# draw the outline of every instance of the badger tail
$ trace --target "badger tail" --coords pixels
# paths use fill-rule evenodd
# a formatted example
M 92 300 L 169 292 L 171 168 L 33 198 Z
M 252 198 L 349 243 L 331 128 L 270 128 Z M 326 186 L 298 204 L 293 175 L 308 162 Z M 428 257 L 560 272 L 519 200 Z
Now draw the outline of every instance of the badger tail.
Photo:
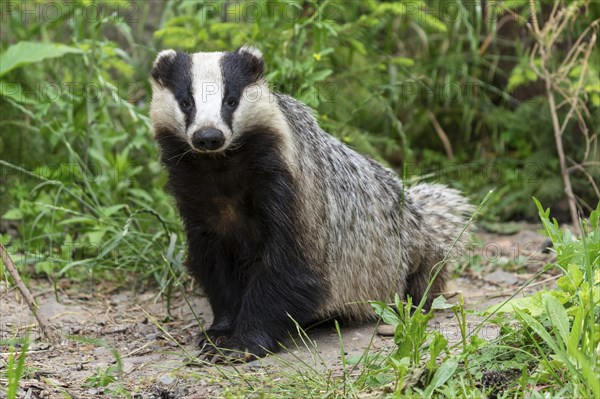
M 429 308 L 434 298 L 444 291 L 447 278 L 446 264 L 450 261 L 459 257 L 465 253 L 465 245 L 470 235 L 467 224 L 474 210 L 465 197 L 461 195 L 459 191 L 440 184 L 419 184 L 407 188 L 405 196 L 417 214 L 415 219 L 419 221 L 412 244 L 418 246 L 410 248 L 411 269 L 408 276 L 406 288 L 406 294 L 412 296 L 413 304 L 417 305 L 423 296 L 431 279 L 435 278 L 429 291 L 425 308 Z

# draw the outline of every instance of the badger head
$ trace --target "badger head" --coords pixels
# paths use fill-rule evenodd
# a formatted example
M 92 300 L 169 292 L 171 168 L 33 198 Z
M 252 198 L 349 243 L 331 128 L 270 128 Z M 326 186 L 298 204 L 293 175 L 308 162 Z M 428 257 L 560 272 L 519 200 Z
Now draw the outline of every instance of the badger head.
M 189 54 L 172 50 L 161 51 L 156 58 L 151 74 L 151 82 L 153 93 L 150 115 L 156 135 L 168 135 L 187 142 L 192 150 L 202 153 L 218 153 L 234 148 L 244 132 L 257 126 L 263 121 L 272 119 L 276 107 L 266 84 L 263 79 L 264 65 L 262 53 L 254 48 L 245 46 L 234 52 L 217 52 Z

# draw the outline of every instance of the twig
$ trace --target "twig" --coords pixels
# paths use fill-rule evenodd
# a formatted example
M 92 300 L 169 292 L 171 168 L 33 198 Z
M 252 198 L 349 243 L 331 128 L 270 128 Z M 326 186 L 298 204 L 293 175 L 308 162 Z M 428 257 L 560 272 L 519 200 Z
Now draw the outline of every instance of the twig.
M 429 120 L 430 120 L 435 130 L 443 144 L 446 154 L 450 161 L 454 160 L 454 156 L 452 147 L 448 137 L 439 123 L 432 111 L 428 110 L 427 112 Z
M 23 282 L 5 247 L 0 242 L 0 253 L 4 264 L 9 273 L 31 311 L 37 320 L 43 337 L 50 340 L 54 337 L 49 328 L 48 323 L 44 315 L 38 312 L 39 308 L 29 290 Z
M 561 126 L 558 115 L 559 106 L 556 105 L 555 91 L 560 91 L 553 79 L 557 77 L 560 81 L 560 76 L 553 76 L 548 65 L 550 64 L 549 55 L 556 40 L 558 40 L 562 31 L 567 25 L 570 19 L 565 10 L 559 10 L 559 2 L 555 2 L 553 9 L 542 31 L 540 31 L 535 4 L 535 0 L 529 0 L 532 22 L 530 28 L 537 43 L 531 54 L 531 66 L 544 81 L 549 105 L 556 148 L 560 164 L 560 171 L 574 229 L 577 234 L 581 234 L 578 221 L 577 202 L 572 187 L 563 144 L 562 137 L 568 123 L 573 118 L 573 113 L 577 113 L 580 124 L 582 118 L 577 109 L 578 100 L 586 70 L 588 60 L 595 42 L 596 37 L 594 33 L 585 53 L 581 75 L 576 91 L 571 96 L 563 95 L 565 99 L 564 103 L 571 106 Z M 575 61 L 583 50 L 584 46 L 577 46 L 577 50 L 569 53 L 572 59 L 567 58 L 558 69 L 559 73 L 562 67 L 566 77 L 569 68 Z M 541 72 L 535 68 L 534 56 L 537 52 L 540 56 L 541 62 Z M 587 132 L 583 134 L 587 137 Z
M 591 55 L 596 39 L 596 33 L 593 34 L 586 52 L 585 53 L 582 64 L 582 69 L 580 73 L 580 77 L 575 91 L 571 102 L 571 107 L 567 115 L 563 120 L 563 124 L 560 129 L 560 135 L 562 136 L 570 120 L 577 105 L 578 101 L 579 95 L 583 87 L 583 82 L 586 75 L 589 62 L 588 61 Z
M 594 180 L 593 176 L 584 168 L 582 164 L 576 163 L 572 160 L 573 164 L 569 169 L 569 173 L 573 170 L 578 170 L 582 172 L 585 175 L 594 191 L 597 197 L 600 198 L 600 190 Z

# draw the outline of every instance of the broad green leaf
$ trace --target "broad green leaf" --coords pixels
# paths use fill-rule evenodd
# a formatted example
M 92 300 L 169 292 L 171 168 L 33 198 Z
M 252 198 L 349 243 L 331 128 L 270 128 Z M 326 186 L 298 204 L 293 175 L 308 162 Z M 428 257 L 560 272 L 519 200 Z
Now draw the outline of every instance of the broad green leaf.
M 9 47 L 0 57 L 0 77 L 13 69 L 27 64 L 39 62 L 45 59 L 52 58 L 57 58 L 69 53 L 80 54 L 84 52 L 77 48 L 55 43 L 29 42 L 25 41 L 21 41 Z
M 542 299 L 547 313 L 550 319 L 553 326 L 556 330 L 562 339 L 562 343 L 565 347 L 569 340 L 569 321 L 567 313 L 561 302 L 553 296 L 549 294 L 543 294 Z
M 573 353 L 578 347 L 581 337 L 581 330 L 583 326 L 583 323 L 585 315 L 585 310 L 581 307 L 577 307 L 574 321 L 571 330 L 568 342 L 567 347 L 569 354 L 573 355 Z
M 54 267 L 54 263 L 47 261 L 42 261 L 35 263 L 34 267 L 35 273 L 39 274 L 43 273 L 47 275 L 51 275 L 53 271 Z
M 395 326 L 399 324 L 400 320 L 398 316 L 390 306 L 383 302 L 374 301 L 370 303 L 376 314 L 381 317 L 384 322 Z
M 575 292 L 582 283 L 584 278 L 583 273 L 580 269 L 576 264 L 569 264 L 567 268 L 567 273 L 563 276 L 557 280 L 557 284 L 560 289 L 571 294 Z
M 441 20 L 426 12 L 421 12 L 415 13 L 415 11 L 419 9 L 417 3 L 413 2 L 409 4 L 401 3 L 384 3 L 377 6 L 373 15 L 391 15 L 414 16 L 414 21 L 418 23 L 429 27 L 440 32 L 447 32 L 447 27 Z
M 509 78 L 507 90 L 511 91 L 518 87 L 528 83 L 534 82 L 537 80 L 537 76 L 531 68 L 528 63 L 522 62 L 522 63 L 514 67 Z
M 413 58 L 407 57 L 394 57 L 391 62 L 397 65 L 407 67 L 411 67 L 415 65 L 415 61 Z
M 310 77 L 314 82 L 318 82 L 323 80 L 329 76 L 333 71 L 330 69 L 324 69 L 326 70 L 322 70 L 315 73 Z
M 518 317 L 534 331 L 538 335 L 547 343 L 555 354 L 563 353 L 560 349 L 556 342 L 552 337 L 546 330 L 541 323 L 531 316 L 525 312 L 516 308 L 515 307 L 515 311 Z
M 148 204 L 152 203 L 153 199 L 151 195 L 147 192 L 141 189 L 136 188 L 132 188 L 128 190 L 128 193 L 133 197 L 135 197 L 148 203 Z
M 20 209 L 18 208 L 14 208 L 9 210 L 3 215 L 2 214 L 2 219 L 7 220 L 18 220 L 22 218 L 22 213 Z
M 596 398 L 600 398 L 600 380 L 598 377 L 597 371 L 594 368 L 592 360 L 588 357 L 584 355 L 581 351 L 575 349 L 571 355 L 576 359 L 578 364 L 581 368 L 582 373 L 585 380 L 590 387 L 593 393 L 592 397 Z
M 543 314 L 545 310 L 540 295 L 532 295 L 532 296 L 521 298 L 514 298 L 504 303 L 497 304 L 490 307 L 484 310 L 484 314 L 501 313 L 512 313 L 517 310 L 528 310 L 531 315 L 536 316 Z
M 429 370 L 433 370 L 436 365 L 437 358 L 443 349 L 444 350 L 447 346 L 448 342 L 446 338 L 439 332 L 435 332 L 432 340 L 430 346 L 429 344 L 430 357 L 426 365 Z
M 37 103 L 35 100 L 24 95 L 21 85 L 15 83 L 11 83 L 3 81 L 0 81 L 0 96 L 4 96 L 10 98 L 15 101 L 22 104 L 33 104 Z
M 504 8 L 513 10 L 520 7 L 525 6 L 529 4 L 528 1 L 530 0 L 505 0 L 498 5 L 501 7 L 506 7 Z
M 436 297 L 432 303 L 431 308 L 433 310 L 438 310 L 449 309 L 455 306 L 455 305 L 448 303 L 444 297 L 440 295 L 440 296 Z
M 430 398 L 435 389 L 436 389 L 443 385 L 455 372 L 458 366 L 458 360 L 455 358 L 451 358 L 442 364 L 436 372 L 433 377 L 431 382 L 425 391 L 425 396 Z
M 88 239 L 90 244 L 97 245 L 99 246 L 102 245 L 102 239 L 104 236 L 107 230 L 101 229 L 100 230 L 96 230 L 88 232 L 83 235 Z
M 120 210 L 126 207 L 126 205 L 124 204 L 117 204 L 119 205 L 115 205 L 101 208 L 101 211 L 104 217 L 109 217 L 111 216 Z

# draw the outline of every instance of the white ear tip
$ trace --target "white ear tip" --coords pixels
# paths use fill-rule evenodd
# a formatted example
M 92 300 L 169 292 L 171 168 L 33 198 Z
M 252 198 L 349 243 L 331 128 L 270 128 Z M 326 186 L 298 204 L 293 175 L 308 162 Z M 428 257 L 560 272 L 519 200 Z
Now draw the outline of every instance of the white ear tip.
M 247 45 L 243 45 L 239 50 L 239 52 L 246 52 L 252 55 L 257 58 L 262 59 L 263 57 L 263 55 L 261 51 L 255 47 Z
M 172 49 L 166 49 L 168 50 L 163 50 L 159 52 L 154 62 L 153 66 L 156 66 L 158 62 L 162 59 L 166 57 L 168 58 L 172 58 L 176 56 L 176 51 Z

